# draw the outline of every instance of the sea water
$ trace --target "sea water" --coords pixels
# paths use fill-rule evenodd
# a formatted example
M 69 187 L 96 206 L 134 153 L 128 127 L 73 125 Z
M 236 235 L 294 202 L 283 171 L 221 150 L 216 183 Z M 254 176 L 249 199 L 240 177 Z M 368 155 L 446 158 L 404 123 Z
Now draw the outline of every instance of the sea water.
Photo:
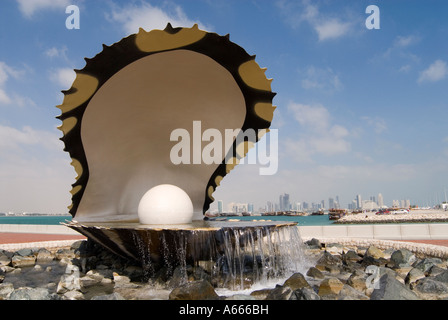
M 64 222 L 71 221 L 73 216 L 57 215 L 33 216 L 24 216 L 0 216 L 0 224 L 13 224 L 36 225 L 58 225 Z

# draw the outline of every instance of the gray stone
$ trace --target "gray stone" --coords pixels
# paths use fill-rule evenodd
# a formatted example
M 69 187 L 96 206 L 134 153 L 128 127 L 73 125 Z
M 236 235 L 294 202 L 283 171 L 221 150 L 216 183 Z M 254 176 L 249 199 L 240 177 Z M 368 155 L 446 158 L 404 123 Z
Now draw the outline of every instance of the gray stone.
M 18 250 L 14 253 L 17 255 L 19 255 L 23 257 L 28 256 L 34 255 L 33 254 L 33 250 L 30 248 L 25 248 L 23 249 Z
M 38 252 L 36 258 L 36 262 L 39 263 L 47 263 L 53 261 L 54 257 L 52 253 L 48 250 L 44 248 L 41 248 Z
M 288 286 L 282 286 L 278 285 L 272 290 L 271 290 L 266 298 L 266 300 L 296 300 L 296 297 L 293 290 Z
M 1 284 L 0 285 L 0 300 L 4 300 L 8 299 L 9 295 L 14 291 L 14 287 L 12 283 L 3 283 Z
M 322 247 L 322 246 L 319 240 L 315 238 L 312 238 L 312 239 L 305 242 L 305 244 L 309 247 L 307 248 L 314 249 L 321 249 Z
M 351 262 L 357 262 L 363 259 L 362 258 L 362 257 L 357 254 L 354 250 L 350 250 L 343 255 L 343 259 L 346 263 L 347 261 Z
M 58 249 L 55 254 L 55 258 L 58 260 L 63 260 L 64 258 L 71 259 L 76 258 L 74 250 L 66 249 Z
M 439 295 L 444 294 L 448 294 L 448 287 L 445 283 L 429 278 L 425 278 L 418 281 L 416 287 L 415 285 L 415 289 L 422 293 L 431 294 L 435 294 Z
M 431 269 L 434 265 L 441 264 L 442 262 L 442 260 L 438 258 L 425 258 L 420 261 L 416 262 L 413 266 L 416 268 L 420 269 L 421 271 L 426 272 Z
M 376 247 L 372 245 L 373 246 L 369 246 L 365 253 L 364 257 L 371 257 L 375 259 L 377 259 L 384 258 L 385 256 L 384 252 Z
M 337 295 L 342 289 L 344 285 L 339 279 L 335 278 L 327 278 L 322 281 L 319 287 L 318 295 L 322 297 L 322 296 L 334 294 Z
M 49 293 L 48 289 L 42 288 L 35 288 L 23 287 L 25 288 L 20 288 L 15 290 L 10 294 L 9 299 L 10 300 L 54 300 L 54 297 Z
M 286 286 L 290 287 L 292 291 L 305 287 L 312 288 L 301 273 L 295 273 L 289 278 L 285 281 L 284 286 Z
M 377 289 L 375 288 L 370 296 L 371 300 L 419 300 L 418 296 L 393 276 L 387 272 L 379 279 L 379 288 Z
M 2 252 L 0 252 L 0 266 L 7 266 L 11 263 L 11 259 L 6 253 Z
M 314 267 L 310 267 L 306 275 L 313 278 L 318 279 L 323 279 L 324 277 L 323 273 L 318 269 Z
M 358 291 L 363 292 L 367 289 L 367 284 L 366 286 L 367 278 L 370 276 L 361 270 L 355 270 L 351 275 L 347 281 L 347 284 L 351 286 Z
M 254 296 L 241 294 L 237 294 L 225 298 L 225 300 L 256 300 L 256 297 Z
M 410 251 L 406 249 L 401 249 L 393 252 L 390 259 L 391 263 L 393 267 L 398 268 L 409 267 L 413 263 L 417 260 L 416 259 L 415 254 Z
M 429 277 L 434 277 L 439 275 L 446 271 L 446 269 L 444 269 L 436 265 L 434 265 L 424 274 Z
M 72 291 L 65 292 L 63 295 L 63 298 L 67 300 L 85 300 L 84 294 L 81 292 L 76 290 L 72 290 Z
M 176 288 L 170 293 L 169 298 L 171 300 L 215 300 L 219 298 L 211 284 L 205 280 L 199 280 L 197 281 L 187 282 L 187 283 Z
M 114 292 L 116 293 L 113 293 L 105 295 L 101 295 L 92 297 L 91 300 L 125 300 L 125 298 L 118 293 Z
M 35 256 L 30 256 L 14 255 L 11 260 L 11 263 L 14 268 L 20 268 L 24 267 L 33 266 L 35 263 Z
M 442 282 L 446 284 L 448 284 L 448 270 L 446 270 L 434 277 L 434 280 Z
M 405 278 L 405 283 L 411 285 L 411 289 L 412 288 L 414 283 L 419 280 L 425 278 L 425 275 L 420 269 L 414 268 L 412 269 L 411 269 Z
M 371 299 L 368 296 L 361 292 L 353 288 L 352 286 L 345 284 L 339 292 L 337 299 L 340 300 L 367 300 Z
M 295 299 L 296 300 L 321 300 L 321 297 L 313 290 L 307 287 L 304 287 L 294 291 Z

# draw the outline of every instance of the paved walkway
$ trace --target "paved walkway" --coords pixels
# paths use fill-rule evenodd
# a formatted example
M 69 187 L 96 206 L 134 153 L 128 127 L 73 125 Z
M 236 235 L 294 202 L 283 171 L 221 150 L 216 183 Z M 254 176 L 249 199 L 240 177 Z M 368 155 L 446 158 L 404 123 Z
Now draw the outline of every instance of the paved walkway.
M 52 241 L 75 240 L 79 240 L 86 239 L 86 237 L 79 235 L 60 235 L 44 234 L 22 233 L 0 233 L 0 244 L 5 244 L 26 243 L 37 242 Z
M 31 242 L 57 241 L 70 240 L 79 240 L 86 239 L 86 237 L 79 235 L 61 235 L 43 234 L 21 233 L 0 233 L 0 244 L 30 243 Z M 448 240 L 399 240 L 401 241 L 405 241 L 417 243 L 436 245 L 448 247 Z

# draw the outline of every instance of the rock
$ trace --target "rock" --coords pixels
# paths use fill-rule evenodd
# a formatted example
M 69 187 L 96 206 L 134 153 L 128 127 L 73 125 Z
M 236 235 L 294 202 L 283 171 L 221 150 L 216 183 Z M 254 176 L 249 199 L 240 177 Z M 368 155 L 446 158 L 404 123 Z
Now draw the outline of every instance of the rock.
M 419 280 L 425 278 L 425 274 L 419 269 L 415 268 L 412 268 L 406 276 L 405 279 L 405 284 L 406 284 L 410 285 L 411 289 L 414 287 L 414 283 Z
M 54 260 L 54 257 L 52 253 L 46 249 L 45 248 L 41 248 L 38 252 L 36 258 L 36 262 L 39 263 L 48 263 Z
M 382 275 L 379 281 L 379 288 L 375 288 L 372 293 L 370 297 L 371 300 L 419 300 L 418 296 L 403 284 L 399 281 L 392 275 L 387 272 L 383 275 Z
M 347 284 L 351 286 L 358 291 L 363 292 L 367 289 L 367 285 L 366 284 L 368 276 L 366 273 L 360 270 L 355 270 L 351 275 L 347 281 Z
M 3 283 L 1 284 L 0 285 L 0 300 L 4 300 L 8 299 L 10 294 L 14 291 L 14 287 L 12 283 Z
M 425 279 L 418 280 L 417 284 L 415 287 L 415 289 L 422 293 L 429 294 L 435 294 L 437 295 L 448 294 L 448 285 L 442 282 L 429 278 L 423 278 Z
M 365 253 L 364 257 L 371 257 L 375 259 L 385 258 L 385 254 L 381 250 L 374 246 L 369 246 Z
M 65 292 L 63 295 L 63 298 L 67 300 L 85 300 L 85 298 L 82 292 L 76 290 L 72 290 L 72 291 Z
M 293 290 L 288 286 L 282 286 L 278 285 L 272 290 L 271 290 L 266 298 L 266 300 L 296 300 L 296 297 Z
M 111 293 L 111 294 L 95 296 L 90 299 L 92 300 L 125 300 L 125 298 L 121 295 L 118 293 Z
M 11 260 L 11 263 L 14 268 L 20 268 L 25 267 L 32 266 L 35 264 L 35 260 L 36 260 L 35 256 L 30 256 L 14 255 Z
M 258 300 L 265 300 L 269 294 L 273 289 L 263 289 L 259 290 L 252 291 L 250 295 L 254 297 Z
M 81 288 L 87 288 L 98 284 L 101 283 L 102 278 L 100 279 L 96 278 L 92 278 L 92 277 L 86 275 L 86 276 L 81 277 L 79 280 Z
M 305 287 L 312 288 L 301 273 L 295 273 L 289 278 L 285 281 L 284 286 L 286 286 L 290 287 L 292 291 Z
M 325 250 L 333 255 L 339 255 L 343 254 L 344 250 L 344 246 L 342 244 L 336 243 L 330 243 L 325 245 Z
M 323 273 L 318 269 L 314 267 L 310 267 L 306 275 L 313 278 L 318 279 L 323 279 L 324 277 Z
M 196 281 L 188 282 L 176 288 L 170 293 L 169 298 L 171 300 L 214 300 L 219 298 L 211 284 L 207 281 L 203 280 Z
M 54 297 L 49 293 L 48 289 L 42 288 L 36 288 L 25 287 L 14 290 L 11 294 L 10 293 L 9 300 L 54 300 Z
M 305 242 L 305 243 L 308 247 L 310 249 L 321 249 L 322 247 L 322 246 L 319 240 L 315 238 L 312 238 L 312 239 Z
M 353 288 L 352 286 L 345 284 L 339 292 L 338 295 L 337 299 L 340 300 L 367 300 L 371 299 L 368 296 L 361 292 Z
M 434 277 L 434 280 L 442 282 L 446 284 L 448 284 L 448 270 L 446 270 Z
M 318 295 L 322 297 L 322 296 L 326 295 L 335 294 L 337 295 L 342 289 L 344 285 L 339 279 L 335 278 L 327 278 L 322 281 L 319 287 L 319 290 Z
M 363 259 L 362 258 L 362 257 L 357 254 L 354 250 L 348 250 L 343 256 L 343 261 L 348 262 L 357 262 Z
M 30 248 L 26 248 L 18 250 L 15 253 L 15 255 L 19 255 L 23 257 L 29 256 L 33 255 L 33 250 Z
M 424 274 L 429 277 L 434 277 L 440 274 L 441 274 L 446 271 L 445 269 L 438 267 L 440 266 L 434 265 Z
M 60 280 L 57 286 L 57 293 L 59 294 L 63 294 L 67 292 L 68 291 L 78 290 L 79 292 L 81 289 L 79 268 L 76 266 L 72 265 L 68 265 L 66 269 L 65 274 L 61 276 Z
M 0 251 L 0 266 L 6 266 L 10 265 L 11 261 L 11 259 L 7 254 L 2 251 Z
M 321 297 L 311 289 L 307 287 L 304 287 L 294 291 L 294 293 L 296 300 L 321 300 Z
M 442 262 L 442 260 L 438 258 L 425 258 L 420 261 L 416 262 L 413 266 L 416 268 L 420 269 L 421 271 L 426 272 L 430 269 L 435 265 L 443 263 Z
M 327 271 L 333 274 L 336 274 L 340 272 L 339 268 L 342 264 L 342 260 L 338 257 L 337 257 L 326 251 L 325 251 L 321 257 L 318 260 L 315 267 L 321 271 Z
M 393 252 L 390 259 L 393 268 L 399 268 L 410 267 L 412 263 L 416 262 L 416 256 L 410 251 L 406 249 L 401 249 Z
M 255 296 L 241 294 L 237 294 L 229 297 L 226 297 L 225 300 L 257 300 Z
M 58 249 L 55 254 L 55 258 L 58 260 L 63 260 L 64 258 L 71 259 L 75 258 L 75 254 L 74 250 L 66 249 Z

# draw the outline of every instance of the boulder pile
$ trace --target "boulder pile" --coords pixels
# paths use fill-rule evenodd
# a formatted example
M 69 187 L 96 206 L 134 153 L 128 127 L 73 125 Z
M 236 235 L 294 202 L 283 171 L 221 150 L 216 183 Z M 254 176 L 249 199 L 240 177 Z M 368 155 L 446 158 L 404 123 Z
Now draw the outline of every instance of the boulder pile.
M 406 248 L 380 248 L 374 245 L 358 246 L 332 242 L 322 243 L 315 238 L 305 242 L 306 258 L 313 262 L 306 272 L 297 272 L 285 278 L 274 287 L 251 291 L 237 292 L 233 294 L 219 295 L 216 284 L 208 273 L 198 267 L 185 266 L 176 268 L 168 277 L 162 273 L 149 278 L 142 267 L 116 256 L 90 241 L 77 241 L 70 247 L 49 249 L 41 248 L 21 249 L 13 252 L 0 249 L 0 300 L 148 300 L 152 299 L 193 300 L 397 300 L 448 300 L 448 264 L 447 259 L 414 252 Z

